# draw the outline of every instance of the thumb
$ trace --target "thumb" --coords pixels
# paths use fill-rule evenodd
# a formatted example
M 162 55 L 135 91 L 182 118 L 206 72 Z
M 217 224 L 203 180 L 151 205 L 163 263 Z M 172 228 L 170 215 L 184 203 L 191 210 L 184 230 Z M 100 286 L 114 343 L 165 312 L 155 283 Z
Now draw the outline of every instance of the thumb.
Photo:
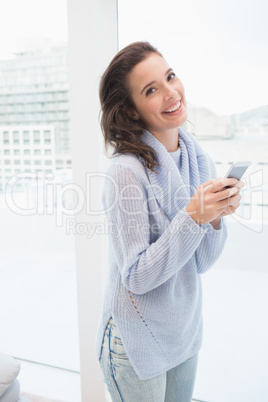
M 215 180 L 213 179 L 211 179 L 203 183 L 201 184 L 203 185 L 201 185 L 204 190 L 205 188 L 212 185 L 213 183 L 214 185 Z

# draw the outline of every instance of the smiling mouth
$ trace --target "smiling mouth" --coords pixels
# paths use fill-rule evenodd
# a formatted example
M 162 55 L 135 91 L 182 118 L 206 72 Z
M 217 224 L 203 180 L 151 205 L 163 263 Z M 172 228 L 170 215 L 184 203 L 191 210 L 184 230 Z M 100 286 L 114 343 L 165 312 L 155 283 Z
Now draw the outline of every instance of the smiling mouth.
M 181 105 L 181 100 L 179 100 L 174 106 L 168 109 L 163 111 L 162 113 L 171 113 L 176 111 L 179 110 L 179 109 Z

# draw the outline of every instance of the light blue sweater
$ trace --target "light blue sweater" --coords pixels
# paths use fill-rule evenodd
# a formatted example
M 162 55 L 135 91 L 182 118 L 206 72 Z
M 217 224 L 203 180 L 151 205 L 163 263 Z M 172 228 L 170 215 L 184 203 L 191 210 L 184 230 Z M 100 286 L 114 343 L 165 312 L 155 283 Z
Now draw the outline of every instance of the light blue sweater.
M 178 167 L 162 144 L 148 131 L 143 133 L 142 140 L 156 150 L 159 163 L 163 166 L 155 168 L 160 174 L 148 171 L 148 177 L 143 163 L 137 156 L 129 154 L 114 156 L 107 171 L 103 195 L 103 202 L 109 229 L 109 253 L 107 277 L 104 295 L 103 308 L 96 339 L 96 353 L 100 359 L 104 330 L 111 315 L 120 333 L 124 347 L 131 363 L 139 378 L 144 379 L 156 376 L 174 367 L 196 354 L 201 347 L 202 335 L 202 292 L 200 275 L 208 270 L 220 255 L 226 239 L 226 230 L 225 219 L 221 218 L 221 227 L 216 231 L 209 223 L 198 226 L 185 210 L 197 186 L 202 183 L 216 176 L 214 164 L 193 136 L 183 129 L 179 127 L 179 137 L 180 153 Z

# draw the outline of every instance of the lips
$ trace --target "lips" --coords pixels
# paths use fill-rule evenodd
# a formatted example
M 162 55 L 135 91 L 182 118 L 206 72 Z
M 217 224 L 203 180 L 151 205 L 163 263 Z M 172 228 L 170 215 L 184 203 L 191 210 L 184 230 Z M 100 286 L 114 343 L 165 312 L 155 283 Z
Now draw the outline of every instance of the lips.
M 163 113 L 167 114 L 168 113 L 172 113 L 178 111 L 181 106 L 181 100 L 179 100 L 177 101 L 169 106 L 169 107 L 162 112 Z

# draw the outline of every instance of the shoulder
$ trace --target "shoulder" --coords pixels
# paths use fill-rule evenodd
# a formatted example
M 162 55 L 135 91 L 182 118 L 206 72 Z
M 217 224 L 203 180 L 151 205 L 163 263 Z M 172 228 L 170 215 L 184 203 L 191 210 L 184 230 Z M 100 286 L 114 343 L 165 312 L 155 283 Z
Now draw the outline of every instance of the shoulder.
M 119 178 L 118 176 L 127 174 L 131 176 L 131 175 L 138 179 L 142 181 L 148 181 L 146 173 L 146 169 L 144 164 L 142 160 L 137 155 L 128 153 L 129 154 L 120 154 L 113 157 L 110 164 L 107 169 L 106 174 L 113 176 L 115 175 Z
M 126 194 L 131 197 L 140 197 L 141 195 L 146 198 L 148 184 L 148 180 L 144 164 L 139 159 L 136 155 L 130 154 L 123 154 L 112 158 L 111 162 L 106 171 L 102 195 L 103 204 L 105 208 L 111 203 L 111 200 L 118 200 L 122 196 L 124 200 Z

